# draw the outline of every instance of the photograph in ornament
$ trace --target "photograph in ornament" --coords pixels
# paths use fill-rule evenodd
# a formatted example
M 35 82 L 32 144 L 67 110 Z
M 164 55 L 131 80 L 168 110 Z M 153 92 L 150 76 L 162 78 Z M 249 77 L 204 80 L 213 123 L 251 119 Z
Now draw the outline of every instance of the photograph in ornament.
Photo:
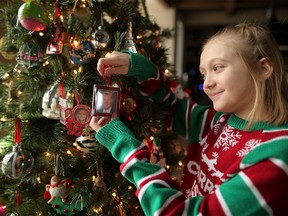
M 93 92 L 92 109 L 92 115 L 95 116 L 112 116 L 112 114 L 116 114 L 116 116 L 119 116 L 120 104 L 120 88 L 116 87 L 97 85 L 95 83 Z

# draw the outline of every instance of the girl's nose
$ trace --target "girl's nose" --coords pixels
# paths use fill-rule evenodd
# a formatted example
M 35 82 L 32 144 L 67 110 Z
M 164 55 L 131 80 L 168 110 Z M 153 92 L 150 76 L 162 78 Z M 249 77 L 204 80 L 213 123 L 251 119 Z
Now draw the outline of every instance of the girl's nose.
M 208 89 L 214 86 L 215 84 L 213 77 L 210 73 L 207 73 L 205 77 L 203 85 L 204 89 Z

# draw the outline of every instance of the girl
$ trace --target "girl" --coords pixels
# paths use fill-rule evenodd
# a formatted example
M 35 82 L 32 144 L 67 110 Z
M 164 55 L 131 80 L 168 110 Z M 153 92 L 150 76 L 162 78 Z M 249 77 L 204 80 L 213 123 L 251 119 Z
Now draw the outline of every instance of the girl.
M 150 151 L 144 144 L 137 140 L 125 125 L 117 118 L 110 121 L 106 118 L 93 118 L 90 125 L 97 133 L 96 138 L 111 151 L 113 156 L 122 164 L 120 168 L 121 172 L 125 177 L 136 185 L 138 198 L 146 215 L 278 215 L 283 215 L 288 213 L 287 199 L 288 187 L 288 86 L 282 57 L 276 42 L 270 32 L 262 27 L 251 24 L 244 23 L 236 26 L 227 27 L 210 38 L 203 47 L 200 60 L 200 71 L 204 79 L 204 90 L 213 102 L 213 107 L 201 106 L 192 101 L 178 99 L 170 92 L 166 91 L 168 83 L 161 70 L 143 56 L 125 51 L 112 53 L 109 57 L 100 59 L 98 63 L 98 70 L 102 76 L 110 76 L 114 74 L 125 74 L 136 77 L 144 95 L 148 95 L 156 101 L 162 100 L 171 106 L 173 118 L 170 124 L 173 130 L 188 139 L 190 143 L 185 164 L 182 182 L 180 187 L 170 178 L 164 169 L 157 165 L 149 163 Z

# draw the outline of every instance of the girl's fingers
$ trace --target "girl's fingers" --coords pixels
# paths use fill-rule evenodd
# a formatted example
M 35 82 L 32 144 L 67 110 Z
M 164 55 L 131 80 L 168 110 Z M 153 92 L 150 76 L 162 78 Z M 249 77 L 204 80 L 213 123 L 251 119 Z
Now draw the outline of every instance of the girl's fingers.
M 111 117 L 111 121 L 112 120 L 116 118 L 118 118 L 117 113 L 113 113 Z
M 128 69 L 129 65 L 120 65 L 122 66 L 111 67 L 107 67 L 104 71 L 104 75 L 109 77 L 114 74 L 120 74 L 124 75 L 127 74 Z
M 110 117 L 102 117 L 98 122 L 99 125 L 103 126 L 108 123 L 111 119 Z
M 127 74 L 130 66 L 130 55 L 126 53 L 116 52 L 112 52 L 111 54 L 106 57 L 102 58 L 101 58 L 98 60 L 97 69 L 101 76 L 106 76 L 108 77 L 114 74 L 123 74 L 121 75 Z
M 99 116 L 93 116 L 91 119 L 90 123 L 89 124 L 90 127 L 97 132 L 101 129 L 102 126 L 99 124 L 98 123 L 98 122 L 100 118 Z
M 106 124 L 112 119 L 109 117 L 102 117 L 102 118 L 98 116 L 93 116 L 89 124 L 90 127 L 97 132 Z

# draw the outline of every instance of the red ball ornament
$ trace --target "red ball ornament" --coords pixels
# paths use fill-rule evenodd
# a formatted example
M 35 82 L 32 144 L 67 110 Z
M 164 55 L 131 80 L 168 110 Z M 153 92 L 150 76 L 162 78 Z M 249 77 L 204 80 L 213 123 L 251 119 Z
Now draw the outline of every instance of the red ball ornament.
M 47 10 L 43 7 L 43 5 L 37 2 L 30 0 L 27 1 L 27 2 L 21 5 L 18 11 L 18 19 L 22 26 L 26 29 L 30 31 L 41 31 L 45 29 L 49 24 L 49 19 Z
M 58 208 L 59 206 L 60 205 L 56 204 L 55 203 L 54 208 Z
M 78 211 L 77 210 L 73 208 L 71 211 L 74 213 Z
M 63 212 L 66 213 L 69 211 L 66 209 L 64 209 Z
M 130 92 L 125 92 L 121 94 L 121 100 L 120 109 L 120 113 L 124 115 L 130 119 L 131 119 L 131 115 L 138 109 L 138 101 L 135 95 L 134 95 Z

